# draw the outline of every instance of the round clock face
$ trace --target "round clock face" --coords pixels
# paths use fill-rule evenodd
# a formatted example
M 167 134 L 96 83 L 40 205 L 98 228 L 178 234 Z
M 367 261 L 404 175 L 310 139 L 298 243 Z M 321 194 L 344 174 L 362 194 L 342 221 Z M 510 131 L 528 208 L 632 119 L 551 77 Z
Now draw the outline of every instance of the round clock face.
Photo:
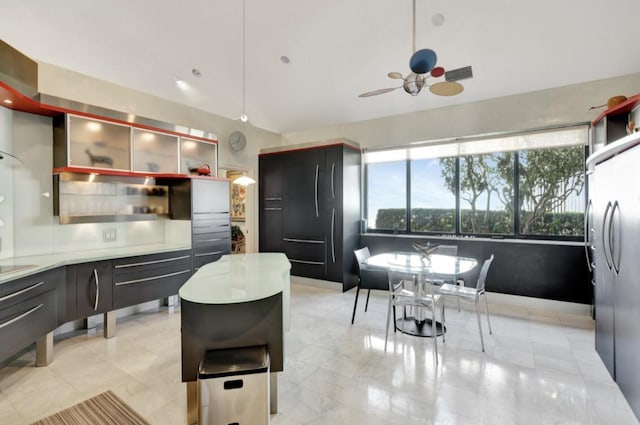
M 229 137 L 229 143 L 231 148 L 235 151 L 239 151 L 243 150 L 246 146 L 246 139 L 245 135 L 241 132 L 240 131 L 236 131 L 232 133 L 231 133 Z

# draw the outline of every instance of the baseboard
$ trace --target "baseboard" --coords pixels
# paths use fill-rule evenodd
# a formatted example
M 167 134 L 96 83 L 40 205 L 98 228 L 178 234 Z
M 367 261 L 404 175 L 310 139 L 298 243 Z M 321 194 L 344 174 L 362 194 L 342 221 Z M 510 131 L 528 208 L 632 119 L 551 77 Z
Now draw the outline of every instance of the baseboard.
M 487 292 L 487 301 L 491 304 L 519 307 L 534 310 L 545 311 L 564 314 L 591 316 L 592 306 L 588 304 L 584 304 L 561 301 L 522 296 L 498 293 Z
M 343 285 L 339 282 L 328 281 L 324 280 L 291 275 L 290 278 L 290 282 L 293 284 L 299 284 L 321 288 L 325 289 L 329 289 L 336 290 L 342 292 Z

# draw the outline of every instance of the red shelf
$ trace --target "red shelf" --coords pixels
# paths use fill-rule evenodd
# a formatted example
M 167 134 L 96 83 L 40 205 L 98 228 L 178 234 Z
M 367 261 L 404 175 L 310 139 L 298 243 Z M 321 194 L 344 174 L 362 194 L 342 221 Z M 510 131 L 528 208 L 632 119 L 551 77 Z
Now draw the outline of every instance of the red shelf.
M 120 170 L 98 169 L 86 167 L 57 167 L 52 170 L 53 174 L 57 174 L 65 172 L 83 174 L 89 174 L 106 175 L 144 178 L 147 177 L 162 178 L 185 179 L 203 179 L 228 181 L 228 179 L 220 177 L 194 175 L 190 174 L 170 173 L 133 172 Z
M 606 116 L 623 114 L 628 113 L 637 106 L 640 102 L 640 93 L 629 98 L 625 101 L 613 107 L 606 110 L 599 115 L 592 123 L 593 127 L 601 120 Z

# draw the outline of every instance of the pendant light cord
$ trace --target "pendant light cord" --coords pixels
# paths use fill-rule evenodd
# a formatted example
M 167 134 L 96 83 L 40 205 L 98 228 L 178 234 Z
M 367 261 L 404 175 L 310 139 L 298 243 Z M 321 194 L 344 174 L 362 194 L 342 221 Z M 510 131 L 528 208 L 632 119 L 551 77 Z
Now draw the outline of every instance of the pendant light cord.
M 245 21 L 246 19 L 245 0 L 243 0 L 243 4 L 242 17 L 243 21 L 242 28 L 243 35 L 242 36 L 242 42 L 243 56 L 242 60 L 243 74 L 242 79 L 243 77 L 242 84 L 243 96 L 242 105 L 242 115 L 246 117 L 245 105 L 246 103 L 246 63 L 245 65 L 246 59 L 246 42 L 245 40 L 246 36 Z

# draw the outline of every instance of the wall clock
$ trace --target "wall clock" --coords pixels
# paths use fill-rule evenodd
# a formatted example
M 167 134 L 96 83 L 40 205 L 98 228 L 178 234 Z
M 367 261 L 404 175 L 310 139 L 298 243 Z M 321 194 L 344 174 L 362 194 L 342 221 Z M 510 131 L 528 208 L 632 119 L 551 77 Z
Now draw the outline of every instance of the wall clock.
M 246 137 L 241 131 L 235 131 L 230 134 L 229 139 L 229 144 L 232 150 L 238 152 L 243 150 L 246 146 Z

